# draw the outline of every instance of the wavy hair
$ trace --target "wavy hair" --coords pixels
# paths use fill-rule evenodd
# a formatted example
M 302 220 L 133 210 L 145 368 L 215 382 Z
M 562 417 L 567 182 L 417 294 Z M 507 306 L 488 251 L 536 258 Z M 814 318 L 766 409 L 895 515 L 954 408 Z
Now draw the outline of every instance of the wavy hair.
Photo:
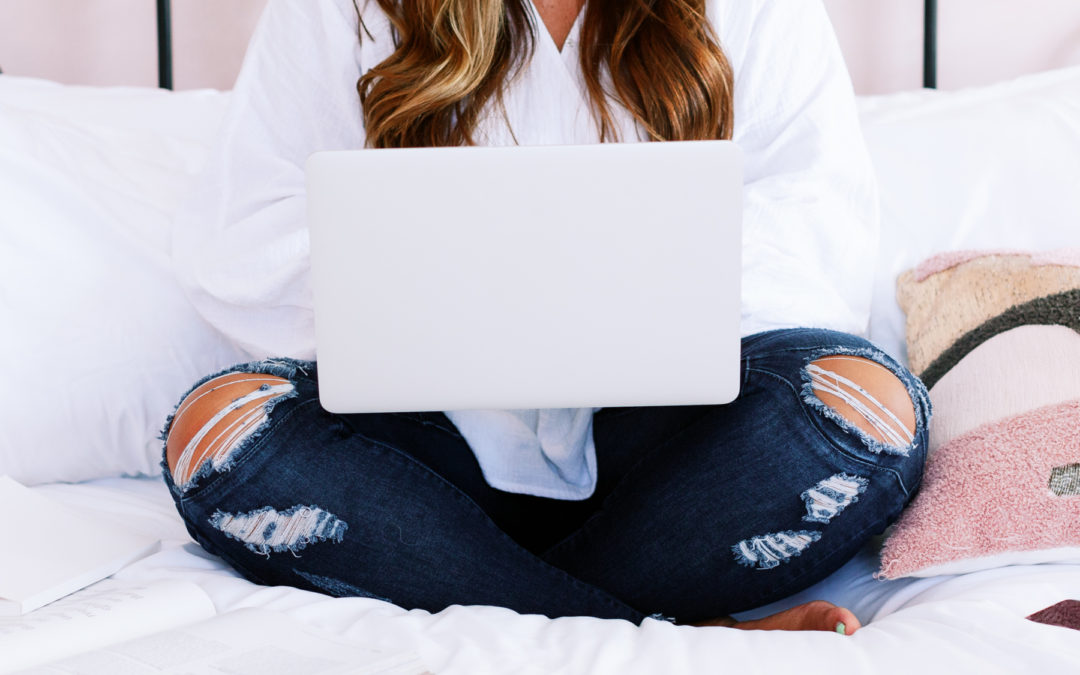
M 375 0 L 392 22 L 395 48 L 391 55 L 362 75 L 357 84 L 369 147 L 388 148 L 474 145 L 476 129 L 491 105 L 503 112 L 503 91 L 535 49 L 536 31 L 528 0 Z M 601 140 L 619 140 L 611 105 L 625 106 L 650 141 L 731 139 L 733 121 L 733 72 L 705 14 L 706 0 L 587 0 L 579 59 Z M 372 37 L 360 19 L 360 40 Z

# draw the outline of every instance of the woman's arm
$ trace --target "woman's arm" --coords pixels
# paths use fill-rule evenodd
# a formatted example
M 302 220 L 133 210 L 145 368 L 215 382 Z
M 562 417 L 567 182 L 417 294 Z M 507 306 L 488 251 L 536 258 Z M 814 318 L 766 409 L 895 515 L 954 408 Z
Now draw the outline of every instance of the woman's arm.
M 177 275 L 193 303 L 207 320 L 257 358 L 271 356 L 314 357 L 314 335 L 308 269 L 308 240 L 303 166 L 309 154 L 318 150 L 363 147 L 361 110 L 355 88 L 360 72 L 356 13 L 351 0 L 270 0 L 252 39 L 215 146 L 192 194 L 177 217 L 173 232 L 173 258 Z
M 775 328 L 810 326 L 863 334 L 867 328 L 878 237 L 878 208 L 876 182 L 857 116 L 853 90 L 832 26 L 820 0 L 731 0 L 756 5 L 736 67 L 735 140 L 746 154 L 742 331 L 744 335 Z

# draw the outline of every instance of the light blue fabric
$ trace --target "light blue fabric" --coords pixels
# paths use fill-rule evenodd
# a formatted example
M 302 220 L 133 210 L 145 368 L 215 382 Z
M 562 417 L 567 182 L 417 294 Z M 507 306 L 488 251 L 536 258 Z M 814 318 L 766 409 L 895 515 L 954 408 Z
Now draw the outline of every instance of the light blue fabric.
M 596 485 L 596 460 L 592 426 L 593 413 L 601 408 L 562 408 L 558 409 L 444 411 L 463 435 L 476 456 L 486 481 L 493 487 L 505 491 L 566 500 L 582 500 L 592 495 Z

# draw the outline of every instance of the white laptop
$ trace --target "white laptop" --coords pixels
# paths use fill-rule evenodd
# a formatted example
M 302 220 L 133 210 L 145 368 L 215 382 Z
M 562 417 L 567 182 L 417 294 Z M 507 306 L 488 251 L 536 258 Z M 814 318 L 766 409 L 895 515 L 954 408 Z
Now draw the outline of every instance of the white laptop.
M 713 404 L 731 402 L 739 391 L 742 182 L 742 154 L 732 142 L 711 141 L 532 147 L 365 150 L 315 153 L 306 165 L 320 401 L 328 411 L 344 413 Z

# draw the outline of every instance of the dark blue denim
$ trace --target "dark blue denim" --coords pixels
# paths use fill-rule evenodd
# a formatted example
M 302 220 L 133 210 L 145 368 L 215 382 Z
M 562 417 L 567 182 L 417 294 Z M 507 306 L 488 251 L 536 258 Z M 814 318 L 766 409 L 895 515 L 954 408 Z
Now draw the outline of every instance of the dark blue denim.
M 903 367 L 862 338 L 827 330 L 793 329 L 756 334 L 743 340 L 741 393 L 729 405 L 605 408 L 594 415 L 599 484 L 593 497 L 582 501 L 564 501 L 503 492 L 487 486 L 468 444 L 442 412 L 340 415 L 327 412 L 318 403 L 316 363 L 280 359 L 239 365 L 224 372 L 265 372 L 290 379 L 296 391 L 276 402 L 259 434 L 244 441 L 222 468 L 207 464 L 182 488 L 174 484 L 163 460 L 165 479 L 192 537 L 255 583 L 290 585 L 340 596 L 369 596 L 435 612 L 451 605 L 496 605 L 552 617 L 582 615 L 640 621 L 651 615 L 689 623 L 752 609 L 778 600 L 818 582 L 850 559 L 866 540 L 894 522 L 920 485 L 925 458 L 930 407 L 925 387 Z M 810 392 L 805 366 L 818 357 L 836 354 L 862 355 L 886 366 L 905 383 L 916 407 L 916 439 L 909 447 L 888 447 L 871 439 L 828 409 Z M 824 518 L 810 519 L 806 492 L 837 475 L 861 490 Z M 754 563 L 740 553 L 740 541 L 772 552 Z M 288 545 L 270 546 L 285 526 L 297 528 Z

